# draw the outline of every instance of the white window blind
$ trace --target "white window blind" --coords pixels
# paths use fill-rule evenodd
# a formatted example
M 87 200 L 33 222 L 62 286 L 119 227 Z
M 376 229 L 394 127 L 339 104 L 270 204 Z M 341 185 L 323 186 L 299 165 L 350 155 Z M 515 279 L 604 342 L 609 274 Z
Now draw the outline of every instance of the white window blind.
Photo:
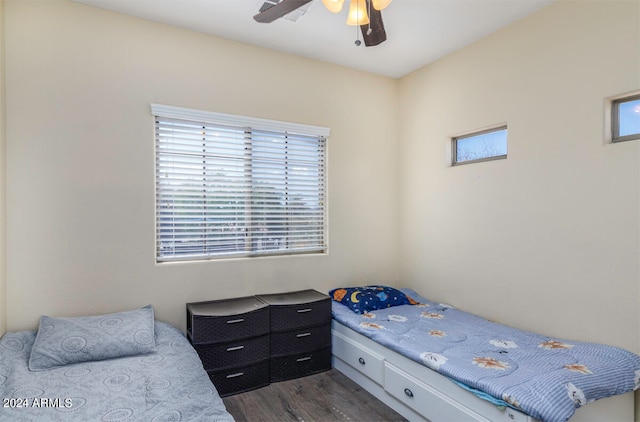
M 152 112 L 155 117 L 156 141 L 156 256 L 158 262 L 184 260 L 326 252 L 326 178 L 325 157 L 327 129 L 309 126 L 164 106 L 152 105 Z

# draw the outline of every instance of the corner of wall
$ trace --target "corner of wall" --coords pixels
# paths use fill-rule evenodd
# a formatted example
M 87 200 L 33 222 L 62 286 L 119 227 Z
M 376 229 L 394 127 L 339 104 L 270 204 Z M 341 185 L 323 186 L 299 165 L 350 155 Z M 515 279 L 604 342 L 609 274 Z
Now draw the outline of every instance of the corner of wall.
M 4 23 L 5 19 L 5 0 L 0 0 L 0 337 L 6 332 L 7 326 L 7 316 L 6 309 L 7 305 L 6 298 L 6 265 L 5 234 L 6 230 L 5 205 L 5 136 L 6 132 L 5 127 L 6 122 L 5 115 L 5 40 L 5 27 Z
M 634 422 L 640 422 L 640 388 L 634 392 L 634 411 L 635 409 L 634 418 Z M 638 8 L 638 34 L 640 40 L 640 7 Z M 637 280 L 638 303 L 640 303 L 640 280 Z M 640 343 L 638 346 L 638 353 L 640 353 Z M 640 309 L 638 312 L 638 316 L 640 319 Z M 640 267 L 640 260 L 639 258 L 638 263 Z M 640 76 L 639 78 L 639 86 L 640 84 Z M 640 179 L 640 171 L 638 176 Z M 640 214 L 638 217 L 640 218 Z

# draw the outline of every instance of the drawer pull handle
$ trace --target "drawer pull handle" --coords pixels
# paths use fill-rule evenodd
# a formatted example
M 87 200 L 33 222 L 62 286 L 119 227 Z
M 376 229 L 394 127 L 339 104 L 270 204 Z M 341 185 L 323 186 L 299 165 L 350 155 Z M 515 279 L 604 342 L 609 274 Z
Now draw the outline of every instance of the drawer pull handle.
M 413 392 L 408 388 L 406 388 L 405 387 L 404 392 L 408 397 L 413 398 L 414 396 Z
M 298 313 L 302 313 L 311 312 L 312 310 L 311 308 L 307 308 L 305 309 L 301 309 L 297 310 Z
M 241 350 L 245 348 L 245 346 L 241 345 L 239 346 L 231 347 L 227 348 L 227 350 L 228 352 Z
M 305 332 L 307 333 L 301 333 L 296 335 L 297 338 L 300 338 L 309 336 L 312 334 L 309 332 Z
M 239 373 L 230 374 L 226 376 L 226 380 L 227 379 L 243 376 L 244 374 L 243 372 L 239 372 Z
M 306 361 L 311 360 L 311 358 L 309 355 L 308 357 L 300 358 L 295 361 L 299 362 L 303 362 Z
M 229 320 L 225 322 L 228 324 L 232 324 L 237 323 L 244 322 L 244 320 L 245 319 L 241 318 L 239 319 Z
M 361 357 L 358 360 L 358 361 L 361 365 L 365 365 L 366 363 L 365 359 Z

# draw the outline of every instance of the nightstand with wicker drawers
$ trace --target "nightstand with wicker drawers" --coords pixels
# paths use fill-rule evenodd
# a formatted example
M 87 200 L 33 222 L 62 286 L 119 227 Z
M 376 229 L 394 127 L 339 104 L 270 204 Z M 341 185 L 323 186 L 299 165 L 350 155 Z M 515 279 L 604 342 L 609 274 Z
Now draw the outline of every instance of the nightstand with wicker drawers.
M 255 297 L 248 297 L 187 304 L 187 336 L 201 358 L 204 367 L 222 397 L 266 386 L 270 383 L 269 371 L 270 355 L 270 318 L 268 305 Z
M 331 302 L 330 297 L 314 290 L 304 290 L 295 292 L 277 294 L 259 295 L 258 298 L 268 304 L 270 309 L 270 382 L 277 382 L 305 376 L 331 369 Z

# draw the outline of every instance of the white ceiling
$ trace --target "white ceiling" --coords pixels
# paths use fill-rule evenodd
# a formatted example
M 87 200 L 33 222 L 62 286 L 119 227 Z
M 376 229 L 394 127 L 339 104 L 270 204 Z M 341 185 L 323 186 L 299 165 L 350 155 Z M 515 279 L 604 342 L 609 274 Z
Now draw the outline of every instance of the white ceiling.
M 357 32 L 356 27 L 346 25 L 348 0 L 340 14 L 333 14 L 327 11 L 320 0 L 313 0 L 307 13 L 296 22 L 281 19 L 269 24 L 256 23 L 252 18 L 265 0 L 73 0 L 81 3 L 239 41 L 395 78 L 401 77 L 443 56 L 467 45 L 551 3 L 556 0 L 394 0 L 382 13 L 388 41 L 374 47 L 355 46 Z

